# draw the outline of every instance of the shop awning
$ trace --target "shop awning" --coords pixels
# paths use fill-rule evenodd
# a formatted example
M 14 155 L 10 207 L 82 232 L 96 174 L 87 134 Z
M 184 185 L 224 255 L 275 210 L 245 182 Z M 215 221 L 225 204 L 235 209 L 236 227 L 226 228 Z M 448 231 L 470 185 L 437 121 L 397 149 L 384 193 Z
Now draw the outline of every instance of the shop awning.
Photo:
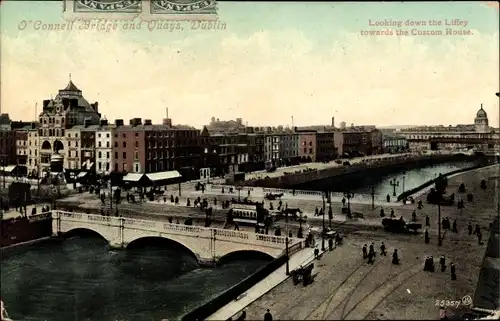
M 89 173 L 85 171 L 84 172 L 80 172 L 77 176 L 77 178 L 83 178 L 84 177 Z
M 135 173 L 130 173 L 123 177 L 123 181 L 134 182 L 139 182 L 144 175 L 145 174 Z
M 147 178 L 151 180 L 153 182 L 163 181 L 182 177 L 182 176 L 178 171 L 174 170 L 175 171 L 168 171 L 152 173 L 146 174 Z
M 1 167 L 0 166 L 0 170 L 1 172 L 10 173 L 18 166 L 16 165 L 7 165 L 9 166 Z

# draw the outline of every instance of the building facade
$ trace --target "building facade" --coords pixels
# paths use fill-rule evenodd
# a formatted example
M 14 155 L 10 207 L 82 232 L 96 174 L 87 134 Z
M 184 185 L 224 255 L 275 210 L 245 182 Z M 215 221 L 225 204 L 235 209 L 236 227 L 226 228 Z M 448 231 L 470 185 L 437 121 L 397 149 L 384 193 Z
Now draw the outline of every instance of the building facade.
M 113 170 L 114 163 L 113 160 L 113 149 L 114 131 L 115 127 L 113 125 L 109 125 L 106 120 L 101 120 L 101 124 L 96 130 L 95 139 L 96 139 L 95 143 L 96 153 L 95 152 L 96 160 L 95 159 L 96 167 L 96 173 L 104 175 L 109 175 Z
M 28 130 L 28 155 L 27 170 L 28 176 L 33 177 L 38 177 L 40 170 L 39 163 L 40 159 L 39 158 L 39 149 L 40 145 L 39 140 L 39 135 L 38 128 L 34 127 L 33 129 Z
M 317 131 L 298 131 L 299 141 L 299 146 L 298 155 L 302 161 L 311 161 L 316 162 L 316 141 L 317 143 L 316 137 Z
M 362 156 L 381 154 L 382 152 L 383 142 L 382 133 L 375 128 L 356 127 L 352 126 L 351 128 L 347 129 L 342 132 L 343 136 L 343 154 L 348 154 L 353 157 Z
M 64 160 L 64 167 L 73 170 L 77 170 L 82 168 L 81 151 L 81 145 L 82 137 L 81 130 L 82 126 L 74 126 L 66 130 L 67 154 L 67 156 Z
M 82 91 L 75 86 L 71 80 L 64 89 L 60 90 L 55 98 L 43 101 L 43 109 L 39 116 L 40 128 L 39 127 L 40 157 L 39 162 L 42 170 L 47 170 L 50 164 L 51 155 L 55 152 L 61 154 L 64 158 L 68 158 L 68 147 L 66 143 L 66 130 L 75 126 L 82 126 L 87 127 L 95 124 L 99 124 L 100 116 L 98 112 L 98 103 L 91 104 L 82 96 Z
M 383 152 L 386 153 L 399 153 L 406 152 L 408 149 L 408 143 L 405 137 L 395 136 L 384 136 L 383 141 Z
M 132 173 L 145 173 L 146 165 L 145 155 L 146 151 L 145 140 L 145 131 L 141 123 L 137 121 L 138 119 L 131 120 L 129 125 L 124 125 L 123 120 L 115 120 L 115 129 L 113 143 L 113 171 L 117 172 Z
M 498 130 L 489 126 L 488 117 L 482 105 L 475 115 L 473 124 L 451 126 L 424 126 L 402 129 L 398 131 L 398 134 L 404 137 L 408 141 L 409 149 L 415 152 L 430 150 L 471 151 L 469 150 L 478 151 L 498 150 L 500 146 Z
M 334 133 L 326 131 L 316 132 L 316 161 L 321 162 L 326 162 L 332 160 L 336 158 L 335 151 L 334 137 Z
M 27 166 L 28 161 L 29 147 L 28 149 L 29 144 L 28 139 L 28 132 L 29 128 L 24 128 L 26 129 L 17 130 L 15 131 L 16 141 L 16 164 L 22 166 Z

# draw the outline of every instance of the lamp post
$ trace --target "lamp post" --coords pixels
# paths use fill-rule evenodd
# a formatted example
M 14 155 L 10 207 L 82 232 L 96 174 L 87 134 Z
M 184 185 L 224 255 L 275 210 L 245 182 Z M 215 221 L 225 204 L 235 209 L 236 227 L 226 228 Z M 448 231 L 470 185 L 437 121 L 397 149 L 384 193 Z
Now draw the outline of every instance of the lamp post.
M 402 193 L 406 192 L 405 191 L 405 181 L 406 175 L 405 177 L 406 173 L 404 172 L 403 171 L 402 184 Z
M 371 189 L 372 205 L 372 210 L 376 209 L 375 208 L 375 204 L 374 203 L 375 199 L 375 195 L 374 186 L 372 185 Z
M 441 228 L 441 206 L 439 202 L 438 203 L 438 246 L 442 246 Z
M 325 251 L 325 209 L 325 196 L 326 192 L 324 192 L 322 196 L 323 206 L 322 224 L 322 251 Z
M 285 211 L 285 230 L 286 236 L 285 236 L 286 254 L 286 275 L 290 275 L 289 266 L 289 250 L 288 243 L 289 245 L 288 230 L 288 213 L 289 212 Z
M 344 192 L 344 195 L 347 199 L 348 215 L 349 217 L 351 213 L 350 204 L 350 198 L 351 200 L 354 196 L 354 193 L 350 192 L 346 192 L 345 194 Z
M 392 179 L 391 181 L 390 179 L 390 184 L 393 188 L 393 195 L 395 198 L 396 194 L 396 187 L 399 186 L 399 181 L 396 181 L 396 179 Z

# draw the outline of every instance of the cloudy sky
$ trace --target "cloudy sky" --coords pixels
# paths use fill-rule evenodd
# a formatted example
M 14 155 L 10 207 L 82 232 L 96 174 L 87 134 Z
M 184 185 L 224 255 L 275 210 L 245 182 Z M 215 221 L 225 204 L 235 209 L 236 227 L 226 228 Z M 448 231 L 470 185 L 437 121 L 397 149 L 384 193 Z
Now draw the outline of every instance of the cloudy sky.
M 68 74 L 90 102 L 99 101 L 100 110 L 108 119 L 140 117 L 160 122 L 167 106 L 174 123 L 206 124 L 212 116 L 222 119 L 241 117 L 250 124 L 290 125 L 292 115 L 296 125 L 329 124 L 331 117 L 348 123 L 386 125 L 471 123 L 482 102 L 490 117 L 491 125 L 498 124 L 499 100 L 494 94 L 499 90 L 499 7 L 486 2 L 434 3 L 280 3 L 219 2 L 219 18 L 226 26 L 225 30 L 192 30 L 190 23 L 183 23 L 184 30 L 149 30 L 153 23 L 142 22 L 140 30 L 124 30 L 122 22 L 115 31 L 86 31 L 75 27 L 69 31 L 36 30 L 35 25 L 66 23 L 62 16 L 62 1 L 2 1 L 0 14 L 1 42 L 1 109 L 15 119 L 34 119 L 36 102 L 40 109 L 42 100 L 53 96 L 68 83 Z M 404 22 L 401 28 L 389 27 L 393 32 L 397 29 L 440 30 L 471 30 L 469 36 L 361 36 L 361 30 L 388 30 L 384 27 L 369 26 L 370 22 L 387 20 Z M 468 22 L 466 26 L 404 26 L 406 20 L 427 21 L 432 20 L 457 19 Z

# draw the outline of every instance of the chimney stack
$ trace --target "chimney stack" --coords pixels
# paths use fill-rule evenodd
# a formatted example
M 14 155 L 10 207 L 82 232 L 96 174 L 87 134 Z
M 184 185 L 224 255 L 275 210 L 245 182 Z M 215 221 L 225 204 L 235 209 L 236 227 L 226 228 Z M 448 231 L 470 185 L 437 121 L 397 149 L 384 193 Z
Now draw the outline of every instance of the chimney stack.
M 152 125 L 152 120 L 148 119 L 145 119 L 144 121 L 144 125 Z
M 124 126 L 124 122 L 123 119 L 116 119 L 115 122 L 115 126 L 117 127 Z
M 172 127 L 172 119 L 168 118 L 164 118 L 163 121 L 163 125 L 165 126 Z
M 334 127 L 335 127 L 335 117 L 332 117 L 332 119 L 331 126 Z

